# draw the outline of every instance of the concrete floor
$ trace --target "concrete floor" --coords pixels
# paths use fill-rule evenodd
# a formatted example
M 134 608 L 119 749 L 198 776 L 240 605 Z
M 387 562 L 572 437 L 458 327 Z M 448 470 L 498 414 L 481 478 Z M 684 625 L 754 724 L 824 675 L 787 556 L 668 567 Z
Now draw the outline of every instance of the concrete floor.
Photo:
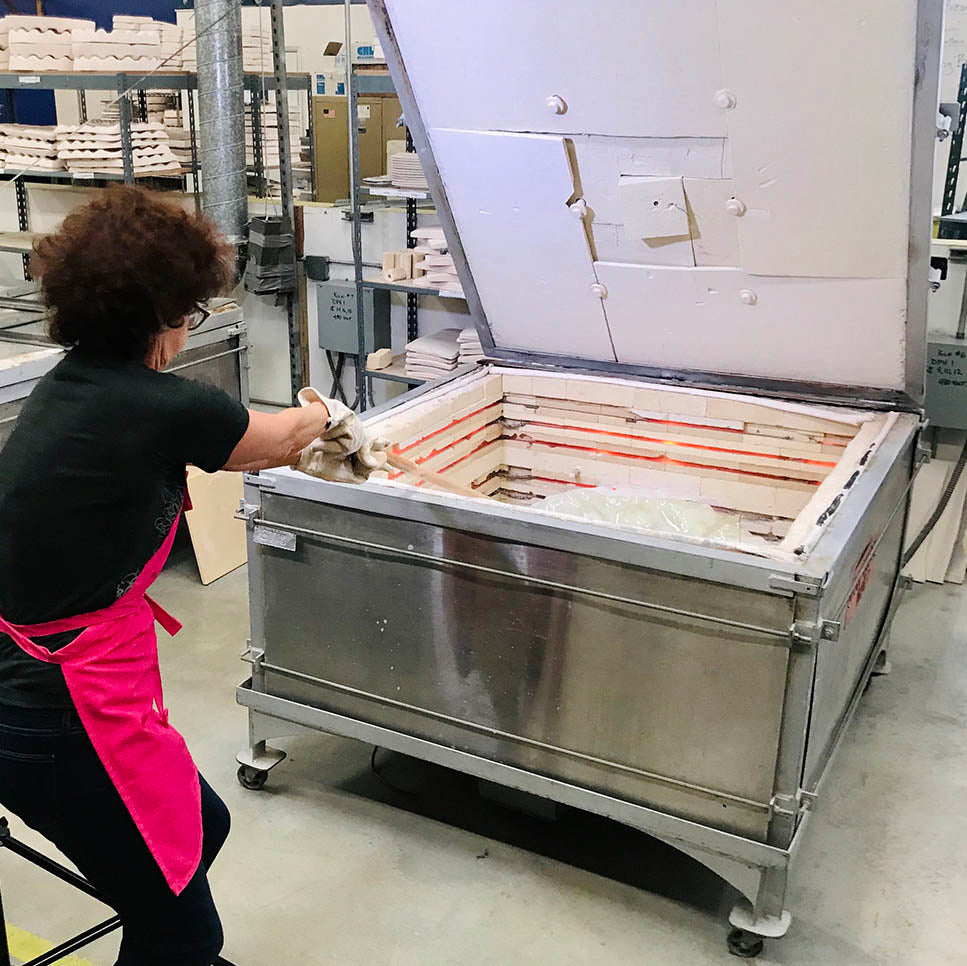
M 657 842 L 606 821 L 570 811 L 549 823 L 480 800 L 471 781 L 400 757 L 380 754 L 382 775 L 409 794 L 394 792 L 369 772 L 370 749 L 346 740 L 315 735 L 279 742 L 291 754 L 261 793 L 247 792 L 236 783 L 234 755 L 245 742 L 246 719 L 234 700 L 234 687 L 247 673 L 238 659 L 248 629 L 245 568 L 202 589 L 191 558 L 182 553 L 159 580 L 156 596 L 187 624 L 178 639 L 162 638 L 162 661 L 171 716 L 185 734 L 201 769 L 233 810 L 233 833 L 212 874 L 228 938 L 224 955 L 240 966 L 279 964 L 362 966 L 474 966 L 478 964 L 673 964 L 677 966 L 737 962 L 725 953 L 725 917 L 735 894 L 699 865 Z M 795 918 L 787 939 L 770 945 L 758 963 L 804 966 L 944 966 L 967 961 L 967 595 L 947 587 L 915 590 L 908 598 L 894 626 L 891 676 L 875 680 L 840 751 L 793 876 L 788 904 Z M 7 854 L 0 853 L 4 904 L 22 951 L 30 936 L 56 941 L 106 917 L 108 911 Z M 71 961 L 72 966 L 112 964 L 117 940 L 104 939 Z M 15 823 L 18 835 L 40 847 L 38 839 Z

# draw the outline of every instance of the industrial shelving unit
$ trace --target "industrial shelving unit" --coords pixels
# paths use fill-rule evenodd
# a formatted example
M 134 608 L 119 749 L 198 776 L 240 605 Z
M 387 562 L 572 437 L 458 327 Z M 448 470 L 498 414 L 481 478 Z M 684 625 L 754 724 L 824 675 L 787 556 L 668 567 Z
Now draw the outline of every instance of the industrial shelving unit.
M 353 63 L 350 19 L 350 0 L 346 0 L 347 95 L 348 101 L 350 167 L 350 217 L 352 224 L 352 242 L 359 353 L 356 358 L 356 390 L 360 411 L 366 410 L 370 398 L 373 378 L 417 386 L 426 380 L 405 375 L 405 357 L 396 355 L 391 366 L 382 370 L 366 369 L 364 297 L 364 289 L 381 289 L 405 294 L 407 298 L 407 342 L 419 336 L 418 315 L 419 297 L 426 296 L 463 299 L 459 293 L 444 292 L 417 282 L 386 282 L 381 279 L 364 277 L 361 234 L 362 212 L 361 194 L 364 190 L 370 195 L 404 200 L 406 208 L 406 247 L 411 248 L 417 244 L 410 234 L 417 226 L 418 202 L 430 200 L 429 192 L 411 191 L 384 186 L 369 186 L 361 183 L 358 133 L 359 129 L 358 96 L 367 93 L 394 93 L 394 88 L 388 72 L 374 73 L 364 68 L 373 66 L 368 63 Z M 407 129 L 406 143 L 408 152 L 416 150 Z
M 194 92 L 198 87 L 195 73 L 171 71 L 152 74 L 141 78 L 125 73 L 65 72 L 34 73 L 0 72 L 0 90 L 74 90 L 78 92 L 81 123 L 87 120 L 86 91 L 96 90 L 117 92 L 122 154 L 124 173 L 90 172 L 82 173 L 31 171 L 18 176 L 19 172 L 0 172 L 0 181 L 15 179 L 19 232 L 0 232 L 0 251 L 21 253 L 23 257 L 25 278 L 29 278 L 29 253 L 34 237 L 30 231 L 29 202 L 26 184 L 42 182 L 90 185 L 112 182 L 163 184 L 179 179 L 184 190 L 188 190 L 187 175 L 191 176 L 196 208 L 200 210 L 199 171 L 196 135 Z M 147 90 L 186 92 L 186 99 L 192 158 L 191 167 L 180 174 L 138 176 L 134 171 L 130 124 L 136 117 L 147 119 L 145 96 Z M 254 119 L 265 91 L 279 89 L 279 75 L 247 73 L 244 78 L 245 89 L 250 93 Z M 305 91 L 311 99 L 311 82 L 308 74 L 287 74 L 283 81 L 288 89 Z M 257 151 L 256 184 L 265 185 L 264 169 L 260 167 L 261 157 Z M 137 84 L 135 97 L 125 95 L 133 84 Z

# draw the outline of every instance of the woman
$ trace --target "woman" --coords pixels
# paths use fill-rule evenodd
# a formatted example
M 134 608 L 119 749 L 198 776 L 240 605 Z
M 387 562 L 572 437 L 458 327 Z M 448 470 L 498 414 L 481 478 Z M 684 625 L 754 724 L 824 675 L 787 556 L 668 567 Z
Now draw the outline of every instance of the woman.
M 0 456 L 0 802 L 63 851 L 116 908 L 124 924 L 119 964 L 209 966 L 222 948 L 222 931 L 205 874 L 229 832 L 229 811 L 195 768 L 181 736 L 169 725 L 160 690 L 154 621 L 173 633 L 179 626 L 145 594 L 166 559 L 186 499 L 185 468 L 251 470 L 295 463 L 314 439 L 310 462 L 323 460 L 339 478 L 363 479 L 374 464 L 360 422 L 345 406 L 327 399 L 272 415 L 249 411 L 217 388 L 162 372 L 185 345 L 191 328 L 205 319 L 199 303 L 229 288 L 233 280 L 234 253 L 209 223 L 139 188 L 111 188 L 67 217 L 59 231 L 38 241 L 31 266 L 41 279 L 52 338 L 71 351 L 35 388 Z M 340 463 L 353 466 L 340 476 Z

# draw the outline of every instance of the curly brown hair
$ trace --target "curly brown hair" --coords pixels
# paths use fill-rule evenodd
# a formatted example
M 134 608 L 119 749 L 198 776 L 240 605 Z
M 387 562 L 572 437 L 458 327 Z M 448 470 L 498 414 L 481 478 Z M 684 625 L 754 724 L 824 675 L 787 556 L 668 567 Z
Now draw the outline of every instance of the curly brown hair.
M 234 281 L 234 251 L 211 222 L 154 193 L 135 186 L 113 186 L 99 193 L 97 198 L 70 212 L 57 231 L 36 241 L 30 269 L 40 278 L 44 300 L 49 310 L 48 333 L 56 343 L 105 355 L 134 359 L 145 358 L 154 335 L 165 327 L 178 328 L 197 303 L 225 291 Z

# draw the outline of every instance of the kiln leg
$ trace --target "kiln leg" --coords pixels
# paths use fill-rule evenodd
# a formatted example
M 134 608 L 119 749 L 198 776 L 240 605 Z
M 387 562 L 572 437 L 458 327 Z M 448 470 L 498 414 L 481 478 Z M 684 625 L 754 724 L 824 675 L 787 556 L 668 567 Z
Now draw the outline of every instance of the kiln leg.
M 298 724 L 251 709 L 249 709 L 248 731 L 249 745 L 235 756 L 239 766 L 237 777 L 243 787 L 253 790 L 258 790 L 265 786 L 270 771 L 287 757 L 285 751 L 266 745 L 268 740 L 307 733 L 316 734 L 314 730 Z
M 765 939 L 780 939 L 786 934 L 791 923 L 791 914 L 783 909 L 787 878 L 787 869 L 763 869 L 755 906 L 746 899 L 741 899 L 734 907 L 729 917 L 731 928 L 727 938 L 729 953 L 740 958 L 755 958 L 763 951 Z
M 892 664 L 888 658 L 888 650 L 889 640 L 887 639 L 883 648 L 880 652 L 872 671 L 872 676 L 884 676 L 890 674 L 892 670 Z
M 267 747 L 264 740 L 253 743 L 250 747 L 239 752 L 236 758 L 239 764 L 237 775 L 240 784 L 250 790 L 259 790 L 265 786 L 270 770 L 286 758 L 286 753 L 282 750 Z

